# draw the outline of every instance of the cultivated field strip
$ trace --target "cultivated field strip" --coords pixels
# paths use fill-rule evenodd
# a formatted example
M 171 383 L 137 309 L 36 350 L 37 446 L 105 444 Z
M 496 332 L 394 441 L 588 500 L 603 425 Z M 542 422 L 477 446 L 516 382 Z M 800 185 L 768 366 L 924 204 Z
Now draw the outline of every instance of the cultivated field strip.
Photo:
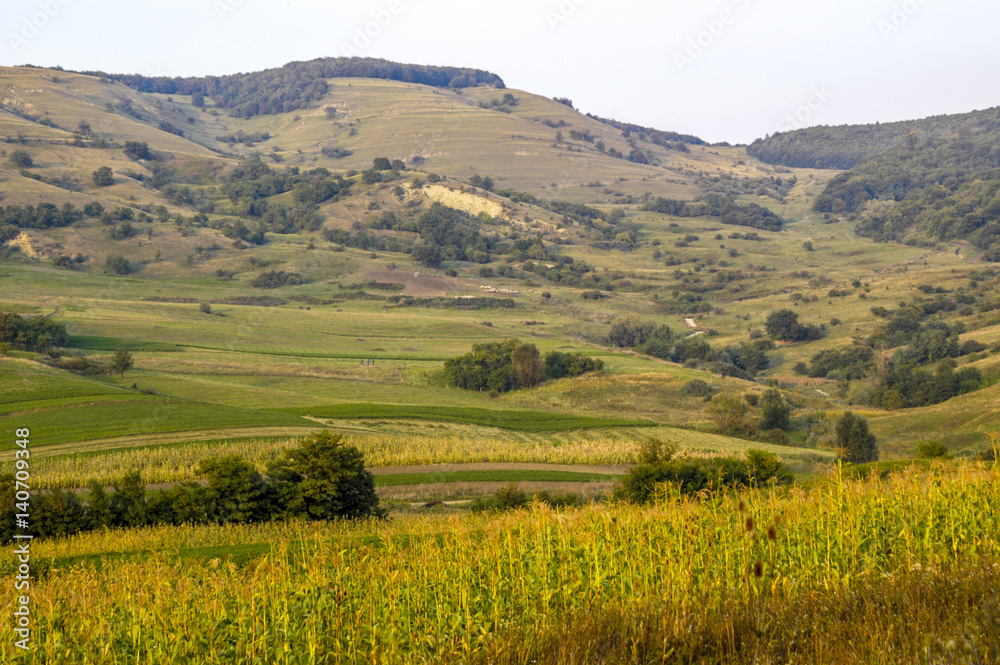
M 812 450 L 747 442 L 742 440 L 665 427 L 588 430 L 552 433 L 511 432 L 468 425 L 419 422 L 364 421 L 341 421 L 346 444 L 357 447 L 365 456 L 366 465 L 371 468 L 447 464 L 551 464 L 571 466 L 619 466 L 633 464 L 643 442 L 655 437 L 695 456 L 738 454 L 750 447 L 763 448 L 793 462 L 804 455 L 823 456 Z M 196 469 L 202 458 L 238 454 L 262 470 L 274 456 L 295 445 L 296 438 L 277 436 L 261 437 L 234 430 L 233 434 L 244 438 L 167 443 L 161 435 L 151 439 L 128 439 L 127 447 L 114 447 L 114 440 L 105 441 L 94 451 L 88 443 L 58 446 L 58 455 L 41 455 L 33 460 L 33 478 L 39 487 L 82 487 L 92 480 L 111 485 L 132 469 L 140 469 L 144 481 L 149 484 L 188 480 L 197 477 Z M 0 470 L 11 468 L 12 461 L 4 461 Z

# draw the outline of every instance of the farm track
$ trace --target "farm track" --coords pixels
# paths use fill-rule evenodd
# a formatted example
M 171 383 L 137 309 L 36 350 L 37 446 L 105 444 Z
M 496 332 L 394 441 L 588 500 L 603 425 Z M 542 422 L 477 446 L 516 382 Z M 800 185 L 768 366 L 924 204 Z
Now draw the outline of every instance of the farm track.
M 623 465 L 570 465 L 523 463 L 473 463 L 469 464 L 449 464 L 378 467 L 368 469 L 374 476 L 386 476 L 408 474 L 425 474 L 450 473 L 468 471 L 538 471 L 567 472 L 585 474 L 625 475 L 631 467 Z M 441 486 L 456 485 L 498 488 L 508 483 L 501 481 L 472 482 L 459 481 L 443 483 L 422 483 L 410 485 L 401 485 L 392 487 L 393 491 L 412 492 L 419 488 Z M 538 481 L 513 481 L 520 487 L 535 489 L 571 489 L 575 486 L 589 484 L 585 482 L 557 481 L 552 482 Z M 147 491 L 158 491 L 172 488 L 180 482 L 149 483 L 145 487 Z M 88 492 L 87 488 L 75 488 L 70 491 L 80 494 Z M 197 484 L 204 486 L 208 481 L 198 480 Z M 111 486 L 106 486 L 106 491 L 111 492 L 115 488 Z M 450 503 L 463 503 L 459 501 Z
M 447 464 L 379 467 L 367 469 L 374 475 L 420 474 L 471 471 L 555 471 L 616 475 L 623 475 L 632 467 L 623 465 L 570 465 L 527 463 L 471 463 L 469 464 Z
M 45 457 L 102 451 L 108 451 L 150 445 L 179 443 L 218 439 L 257 437 L 286 436 L 291 437 L 307 435 L 317 429 L 311 426 L 295 427 L 254 427 L 223 429 L 205 429 L 124 436 L 78 442 L 46 445 L 40 445 L 32 450 L 32 457 Z M 361 428 L 347 426 L 331 428 L 349 431 L 368 431 Z

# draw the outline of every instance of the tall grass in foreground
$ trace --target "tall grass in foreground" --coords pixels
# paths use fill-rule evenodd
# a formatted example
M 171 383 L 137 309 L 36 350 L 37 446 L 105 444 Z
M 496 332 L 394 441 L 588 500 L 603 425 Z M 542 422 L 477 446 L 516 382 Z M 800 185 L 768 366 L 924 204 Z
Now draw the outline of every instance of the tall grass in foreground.
M 34 561 L 81 552 L 119 552 L 166 544 L 144 560 L 108 559 L 101 565 L 55 566 L 33 591 L 36 649 L 19 663 L 234 663 L 603 662 L 919 662 L 925 648 L 977 649 L 984 663 L 997 658 L 1000 613 L 996 593 L 1000 571 L 1000 467 L 969 464 L 854 482 L 837 477 L 810 490 L 757 491 L 688 499 L 668 491 L 655 507 L 597 506 L 560 512 L 543 507 L 501 516 L 422 517 L 389 523 L 182 528 L 88 535 L 36 545 Z M 273 541 L 272 553 L 239 565 L 221 559 L 183 559 L 175 549 L 192 543 L 237 544 Z M 0 590 L 5 613 L 12 608 L 13 586 Z M 0 645 L 5 662 L 17 656 L 8 639 Z M 939 646 L 923 632 L 937 632 Z

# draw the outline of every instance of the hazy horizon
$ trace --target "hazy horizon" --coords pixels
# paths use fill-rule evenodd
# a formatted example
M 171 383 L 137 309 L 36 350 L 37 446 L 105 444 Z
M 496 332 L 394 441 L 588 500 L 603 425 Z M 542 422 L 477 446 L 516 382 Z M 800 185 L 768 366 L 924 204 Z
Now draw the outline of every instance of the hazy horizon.
M 319 57 L 353 55 L 412 63 L 483 68 L 500 75 L 509 87 L 543 95 L 570 97 L 581 111 L 701 137 L 712 142 L 746 143 L 768 134 L 807 126 L 896 121 L 996 107 L 1000 69 L 995 64 L 1000 50 L 990 28 L 1000 20 L 1000 6 L 980 0 L 957 0 L 946 5 L 928 0 L 819 0 L 806 7 L 788 0 L 728 0 L 649 7 L 638 1 L 571 0 L 490 2 L 473 5 L 452 0 L 384 0 L 328 4 L 317 0 L 181 0 L 137 5 L 119 0 L 109 0 L 96 9 L 74 0 L 13 0 L 7 5 L 0 63 L 164 76 L 220 75 L 259 70 Z

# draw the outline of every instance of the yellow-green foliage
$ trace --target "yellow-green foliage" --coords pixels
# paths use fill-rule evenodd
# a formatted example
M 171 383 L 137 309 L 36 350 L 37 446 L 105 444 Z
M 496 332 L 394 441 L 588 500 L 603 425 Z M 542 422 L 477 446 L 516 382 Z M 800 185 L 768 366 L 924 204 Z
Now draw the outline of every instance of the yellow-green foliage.
M 416 663 L 442 657 L 465 663 L 487 649 L 496 650 L 495 638 L 516 629 L 545 632 L 568 616 L 625 606 L 652 607 L 667 634 L 685 637 L 692 615 L 708 621 L 746 622 L 767 631 L 764 607 L 852 589 L 883 577 L 898 585 L 930 568 L 939 571 L 1000 557 L 996 535 L 1000 517 L 1000 467 L 968 464 L 903 474 L 890 480 L 848 481 L 835 477 L 813 489 L 685 499 L 668 490 L 656 507 L 598 506 L 558 513 L 539 505 L 528 511 L 499 516 L 425 517 L 390 523 L 187 528 L 169 527 L 137 532 L 96 533 L 34 546 L 34 565 L 40 568 L 53 557 L 105 554 L 104 564 L 56 558 L 48 576 L 36 581 L 32 593 L 35 648 L 28 663 Z M 236 562 L 225 557 L 262 541 L 273 543 L 268 553 Z M 741 618 L 718 612 L 736 599 L 751 614 Z M 860 640 L 880 638 L 879 628 L 859 625 Z M 3 640 L 0 651 L 5 660 L 15 655 L 11 640 Z M 4 585 L 0 601 L 10 608 L 13 585 Z M 915 651 L 895 655 L 905 662 L 918 662 Z M 825 639 L 817 634 L 803 641 L 807 647 Z M 732 623 L 718 626 L 721 633 L 736 629 Z
M 633 463 L 642 442 L 651 437 L 667 440 L 688 454 L 699 456 L 740 454 L 748 447 L 758 447 L 776 453 L 788 462 L 810 454 L 819 459 L 821 455 L 805 449 L 746 442 L 729 438 L 670 428 L 630 428 L 552 433 L 522 433 L 454 424 L 394 423 L 359 421 L 369 432 L 345 431 L 348 443 L 363 451 L 367 467 L 475 463 L 534 463 L 600 465 L 621 465 Z M 100 453 L 87 453 L 85 444 L 71 449 L 83 453 L 48 456 L 44 454 L 34 457 L 33 466 L 36 487 L 84 487 L 93 479 L 109 486 L 131 470 L 139 469 L 146 483 L 161 483 L 195 479 L 198 462 L 209 456 L 240 455 L 263 472 L 269 460 L 295 444 L 295 438 L 252 439 L 198 442 L 177 445 L 111 449 Z M 13 469 L 13 461 L 0 463 L 0 471 Z

